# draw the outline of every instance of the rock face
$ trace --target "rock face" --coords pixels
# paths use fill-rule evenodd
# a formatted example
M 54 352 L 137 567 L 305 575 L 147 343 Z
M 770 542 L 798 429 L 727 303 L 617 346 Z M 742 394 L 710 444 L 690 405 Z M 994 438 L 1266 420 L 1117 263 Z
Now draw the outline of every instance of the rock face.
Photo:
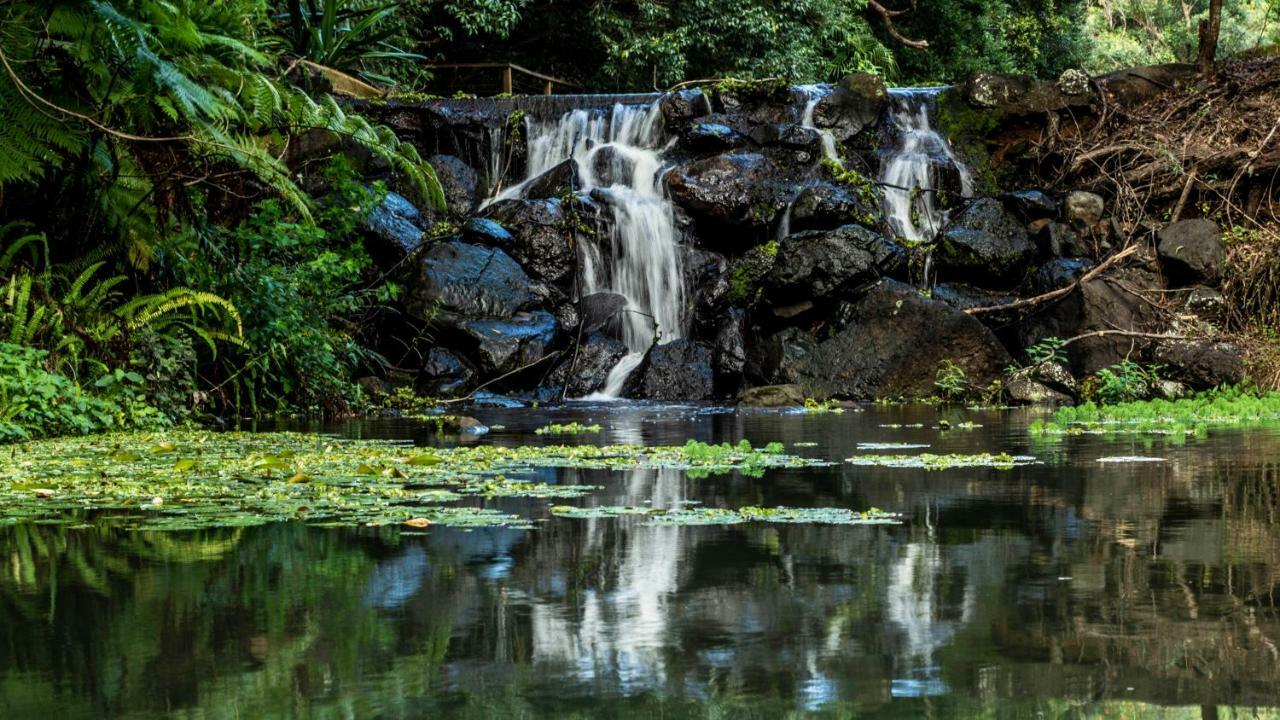
M 1162 341 L 1154 353 L 1156 361 L 1164 365 L 1166 373 L 1195 390 L 1209 389 L 1221 385 L 1235 385 L 1245 380 L 1245 367 L 1242 348 L 1229 342 L 1214 342 L 1206 340 Z
M 507 319 L 534 300 L 530 280 L 518 263 L 500 249 L 483 247 L 460 242 L 446 242 L 431 246 L 423 253 L 418 274 L 406 303 L 409 314 L 424 320 L 465 318 L 474 319 Z
M 1081 191 L 1071 191 L 1064 197 L 1062 206 L 1063 218 L 1078 229 L 1086 229 L 1094 227 L 1102 220 L 1105 210 L 1105 202 L 1102 197 L 1092 193 Z
M 668 401 L 689 400 L 710 400 L 713 396 L 712 352 L 706 346 L 688 339 L 680 339 L 661 345 L 657 345 L 650 351 L 637 392 L 639 398 Z
M 883 79 L 878 76 L 865 73 L 853 73 L 842 79 L 834 90 L 820 101 L 815 108 L 815 125 L 830 131 L 838 141 L 845 142 L 868 128 L 873 127 L 880 117 L 889 98 Z
M 535 276 L 554 284 L 565 284 L 571 280 L 576 264 L 576 253 L 571 234 L 567 230 L 565 209 L 559 199 L 507 200 L 494 203 L 485 209 L 485 217 L 498 223 L 510 234 L 510 244 L 502 246 L 514 259 Z
M 1043 311 L 1025 320 L 1017 330 L 1019 344 L 1028 347 L 1048 337 L 1069 338 L 1095 331 L 1125 331 L 1148 332 L 1159 329 L 1161 319 L 1151 305 L 1133 293 L 1164 289 L 1156 274 L 1139 268 L 1122 268 L 1090 281 Z M 1072 371 L 1081 376 L 1090 374 L 1119 362 L 1150 343 L 1146 340 L 1114 334 L 1086 338 L 1071 344 L 1067 350 Z
M 792 328 L 775 335 L 766 345 L 763 366 L 773 382 L 798 384 L 807 396 L 819 398 L 833 397 L 858 400 L 900 397 L 923 397 L 933 393 L 937 368 L 943 360 L 952 360 L 964 371 L 969 382 L 982 386 L 995 379 L 1011 358 L 991 332 L 976 319 L 942 303 L 921 296 L 914 288 L 888 279 L 871 290 L 863 299 L 849 305 L 843 314 L 851 320 L 821 339 Z
M 901 248 L 877 233 L 857 225 L 847 225 L 828 232 L 816 231 L 800 233 L 787 238 L 782 242 L 774 263 L 765 280 L 771 296 L 785 301 L 801 298 L 818 299 L 869 286 L 904 263 L 904 254 Z
M 459 323 L 459 329 L 473 341 L 471 356 L 477 359 L 486 374 L 495 375 L 512 371 L 542 359 L 557 334 L 558 324 L 553 316 L 543 310 L 526 313 L 517 313 L 511 320 L 465 320 Z
M 465 216 L 474 210 L 479 199 L 479 182 L 477 172 L 458 157 L 451 155 L 434 155 L 428 158 L 428 162 L 434 170 L 444 192 L 447 210 L 452 213 Z
M 427 354 L 419 377 L 418 390 L 429 395 L 446 396 L 461 394 L 470 384 L 474 375 L 474 370 L 456 354 L 444 348 L 432 348 Z
M 1158 252 L 1160 260 L 1170 278 L 1185 284 L 1216 280 L 1220 275 L 1226 254 L 1222 239 L 1222 232 L 1216 223 L 1204 219 L 1180 220 L 1158 231 Z
M 973 202 L 944 229 L 940 238 L 935 257 L 944 273 L 948 276 L 972 280 L 978 278 L 998 283 L 1016 281 L 1024 273 L 1035 254 L 1035 248 L 1029 239 L 1023 223 L 1009 213 L 999 201 L 988 197 Z

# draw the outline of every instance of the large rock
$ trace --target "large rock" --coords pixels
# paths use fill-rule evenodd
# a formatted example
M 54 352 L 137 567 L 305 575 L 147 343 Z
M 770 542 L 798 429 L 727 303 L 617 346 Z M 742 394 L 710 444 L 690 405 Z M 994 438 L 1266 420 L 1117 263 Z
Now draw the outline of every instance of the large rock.
M 801 298 L 822 298 L 867 287 L 904 263 L 904 253 L 899 246 L 875 232 L 857 225 L 847 225 L 835 230 L 797 233 L 779 243 L 779 251 L 765 281 L 771 297 L 783 301 Z
M 507 200 L 496 202 L 486 208 L 484 217 L 499 223 L 510 234 L 510 244 L 502 247 L 529 272 L 538 278 L 557 285 L 564 285 L 572 280 L 576 264 L 576 251 L 572 233 L 567 222 L 565 209 L 560 200 L 552 198 L 536 200 Z
M 1163 373 L 1193 389 L 1206 389 L 1222 385 L 1233 385 L 1243 382 L 1246 376 L 1243 350 L 1237 345 L 1227 342 L 1215 342 L 1207 340 L 1167 340 L 1158 345 L 1154 353 L 1156 361 L 1165 366 Z
M 428 158 L 428 163 L 432 166 L 444 192 L 447 211 L 455 215 L 465 216 L 474 210 L 479 199 L 479 182 L 477 172 L 461 159 L 452 155 L 434 155 Z
M 637 392 L 639 398 L 668 401 L 689 401 L 708 400 L 713 397 L 712 353 L 706 346 L 689 339 L 679 339 L 665 344 L 656 346 L 650 351 Z
M 761 366 L 773 382 L 799 384 L 807 396 L 819 398 L 835 397 L 859 400 L 904 397 L 925 397 L 935 394 L 936 371 L 943 360 L 951 360 L 961 368 L 970 382 L 981 387 L 996 379 L 1011 358 L 988 328 L 975 318 L 939 302 L 923 297 L 914 287 L 886 279 L 860 300 L 844 307 L 836 314 L 849 320 L 820 339 L 791 327 L 766 341 Z
M 659 104 L 667 126 L 671 127 L 683 122 L 702 117 L 712 113 L 712 106 L 710 98 L 701 88 L 693 87 L 664 95 Z
M 1191 219 L 1172 223 L 1158 232 L 1158 255 L 1167 275 L 1172 279 L 1183 284 L 1191 284 L 1219 279 L 1226 255 L 1221 231 L 1217 223 L 1204 219 Z
M 557 321 L 551 314 L 544 311 L 535 311 L 527 313 L 518 313 L 509 320 L 465 320 L 459 323 L 459 328 L 472 342 L 471 356 L 485 374 L 492 375 L 510 372 L 533 363 L 543 358 L 554 340 L 559 329 Z
M 517 262 L 500 249 L 452 241 L 433 245 L 424 251 L 418 269 L 418 277 L 412 281 L 406 301 L 407 310 L 413 316 L 424 320 L 449 322 L 460 318 L 477 319 L 507 319 L 534 300 L 529 278 Z
M 535 199 L 543 199 L 556 198 L 578 189 L 580 185 L 577 164 L 573 159 L 567 159 L 550 168 L 530 181 L 521 190 L 521 197 Z
M 720 152 L 740 147 L 747 143 L 747 138 L 743 136 L 726 124 L 719 122 L 695 122 L 681 137 L 681 146 L 693 152 L 704 153 Z
M 697 217 L 728 225 L 763 225 L 771 221 L 777 211 L 772 184 L 775 173 L 773 166 L 762 153 L 734 152 L 698 160 L 676 168 L 666 177 L 672 200 Z
M 564 396 L 568 398 L 577 398 L 586 396 L 604 389 L 610 371 L 628 352 L 626 346 L 620 340 L 600 334 L 592 334 L 583 341 L 576 353 L 567 355 L 550 375 L 549 382 L 564 388 Z
M 741 405 L 757 407 L 780 407 L 803 406 L 805 402 L 804 390 L 801 386 L 794 384 L 784 384 L 755 387 L 746 389 L 739 393 L 738 400 Z
M 1068 258 L 1056 258 L 1041 265 L 1037 270 L 1035 277 L 1035 287 L 1038 293 L 1045 293 L 1060 289 L 1078 280 L 1095 266 L 1091 260 Z
M 790 229 L 794 231 L 831 229 L 850 223 L 875 226 L 879 209 L 876 198 L 823 181 L 810 181 L 796 196 L 791 206 Z
M 865 73 L 854 73 L 843 78 L 835 88 L 816 104 L 814 114 L 814 124 L 831 132 L 837 141 L 843 142 L 876 125 L 885 107 L 888 97 L 884 80 L 878 76 Z
M 1006 382 L 1003 389 L 1006 398 L 1011 402 L 1017 404 L 1043 404 L 1054 405 L 1069 404 L 1074 402 L 1074 397 L 1059 391 L 1035 379 L 1025 370 L 1014 373 Z
M 394 192 L 388 192 L 381 202 L 361 220 L 368 250 L 382 268 L 389 268 L 400 262 L 419 247 L 422 242 L 424 231 L 431 223 L 408 199 Z
M 1035 247 L 1028 237 L 1024 224 L 1006 210 L 999 201 L 991 198 L 983 198 L 974 201 L 947 225 L 940 237 L 934 256 L 942 275 L 973 282 L 988 281 L 998 283 L 1016 282 L 1025 272 L 1028 265 L 1035 257 Z
M 1045 192 L 1038 190 L 1025 190 L 1007 193 L 1000 197 L 1007 208 L 1026 224 L 1039 220 L 1057 217 L 1058 207 L 1057 202 Z
M 1134 267 L 1117 269 L 1083 284 L 1076 290 L 1023 321 L 1017 329 L 1019 344 L 1026 348 L 1049 337 L 1070 338 L 1095 331 L 1112 331 L 1157 332 L 1163 325 L 1162 319 L 1152 305 L 1134 293 L 1163 290 L 1159 277 L 1148 271 Z M 1067 349 L 1072 371 L 1082 377 L 1117 363 L 1148 345 L 1149 341 L 1142 338 L 1111 333 L 1082 339 L 1072 343 Z

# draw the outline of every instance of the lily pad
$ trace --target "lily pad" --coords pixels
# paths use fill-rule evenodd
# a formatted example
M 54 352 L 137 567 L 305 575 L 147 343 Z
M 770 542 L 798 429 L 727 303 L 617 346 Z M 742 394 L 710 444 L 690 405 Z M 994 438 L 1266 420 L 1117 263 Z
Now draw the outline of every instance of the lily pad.
M 916 455 L 861 455 L 848 458 L 845 461 L 854 465 L 899 468 L 913 468 L 929 470 L 942 470 L 956 468 L 964 468 L 987 467 L 999 469 L 1008 469 L 1019 466 L 1039 463 L 1037 459 L 1031 456 L 983 453 L 975 454 L 939 454 L 923 453 Z

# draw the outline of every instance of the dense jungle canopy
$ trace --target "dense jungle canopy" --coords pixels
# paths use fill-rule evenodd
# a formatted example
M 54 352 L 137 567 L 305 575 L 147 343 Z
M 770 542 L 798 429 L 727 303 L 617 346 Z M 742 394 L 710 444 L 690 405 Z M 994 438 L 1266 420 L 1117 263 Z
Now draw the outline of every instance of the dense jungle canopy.
M 1123 65 L 1194 60 L 1199 24 L 1209 15 L 1210 0 L 924 0 L 892 6 L 871 0 L 637 0 L 624 2 L 545 0 L 9 0 L 0 4 L 0 439 L 173 423 L 211 414 L 242 416 L 278 412 L 349 413 L 369 402 L 354 377 L 392 372 L 431 344 L 429 327 L 412 325 L 403 346 L 390 351 L 378 336 L 402 290 L 372 259 L 355 227 L 393 189 L 427 211 L 442 211 L 446 202 L 434 170 L 411 144 L 357 114 L 332 94 L 328 71 L 354 77 L 382 91 L 417 96 L 433 93 L 434 65 L 514 62 L 597 91 L 662 89 L 695 79 L 781 77 L 797 83 L 834 81 L 855 70 L 877 74 L 898 85 L 949 83 L 980 70 L 1051 78 L 1072 67 L 1097 73 Z M 1280 33 L 1274 0 L 1232 0 L 1222 10 L 1219 57 L 1265 47 Z

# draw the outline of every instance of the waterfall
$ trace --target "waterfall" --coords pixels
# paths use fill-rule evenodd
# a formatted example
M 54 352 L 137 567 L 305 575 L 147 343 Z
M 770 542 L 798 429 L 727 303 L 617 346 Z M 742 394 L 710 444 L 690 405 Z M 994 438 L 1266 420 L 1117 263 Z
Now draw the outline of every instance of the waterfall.
M 834 136 L 829 130 L 820 129 L 815 125 L 814 118 L 815 110 L 820 101 L 831 92 L 831 87 L 823 85 L 803 85 L 796 88 L 805 98 L 805 104 L 801 113 L 801 127 L 814 130 L 819 134 L 824 158 L 839 163 L 840 159 Z
M 934 190 L 939 188 L 941 172 L 957 172 L 962 196 L 969 197 L 973 195 L 973 182 L 968 169 L 954 154 L 949 143 L 931 127 L 930 113 L 937 95 L 946 88 L 929 88 L 891 89 L 886 120 L 893 137 L 893 145 L 883 159 L 879 180 L 883 187 L 885 213 L 895 234 L 912 242 L 931 242 L 946 221 L 946 213 L 937 205 Z
M 611 371 L 604 389 L 589 399 L 613 399 L 620 395 L 632 371 L 639 365 L 656 336 L 661 343 L 680 338 L 684 332 L 685 289 L 673 209 L 663 184 L 662 154 L 665 149 L 661 109 L 656 102 L 649 106 L 614 105 L 610 111 L 577 109 L 548 122 L 526 119 L 528 156 L 526 180 L 503 191 L 494 200 L 520 197 L 527 184 L 569 158 L 575 163 L 582 193 L 594 191 L 611 209 L 608 262 L 597 247 L 580 247 L 581 293 L 611 292 L 621 294 L 628 302 L 621 320 L 621 338 L 629 352 Z

